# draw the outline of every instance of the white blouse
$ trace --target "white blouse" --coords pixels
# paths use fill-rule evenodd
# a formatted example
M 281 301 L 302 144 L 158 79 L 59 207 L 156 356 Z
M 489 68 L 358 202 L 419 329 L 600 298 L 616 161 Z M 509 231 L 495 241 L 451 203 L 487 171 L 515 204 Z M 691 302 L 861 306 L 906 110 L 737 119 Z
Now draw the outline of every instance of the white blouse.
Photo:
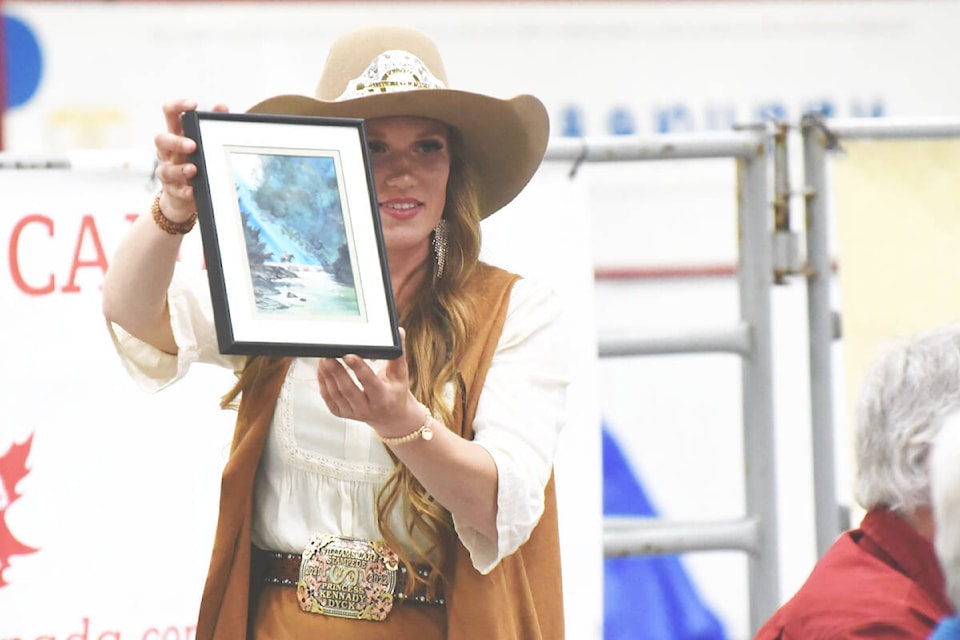
M 494 541 L 454 520 L 454 525 L 477 570 L 486 574 L 527 540 L 543 511 L 543 492 L 550 475 L 558 437 L 566 417 L 566 389 L 569 377 L 565 345 L 567 341 L 559 300 L 551 290 L 523 278 L 512 289 L 505 325 L 483 387 L 474 422 L 475 442 L 489 451 L 498 469 L 498 539 Z M 292 364 L 280 392 L 269 435 L 256 477 L 252 529 L 252 543 L 263 549 L 299 553 L 313 533 L 327 533 L 373 539 L 382 539 L 376 520 L 376 495 L 394 469 L 393 461 L 368 424 L 333 416 L 322 401 L 316 380 L 316 358 L 296 358 Z M 177 273 L 168 293 L 173 332 L 178 346 L 177 356 L 166 354 L 132 337 L 115 324 L 109 327 L 115 345 L 130 375 L 147 391 L 157 391 L 183 377 L 193 362 L 212 363 L 239 371 L 246 357 L 219 354 L 205 273 Z M 397 508 L 391 516 L 395 531 L 403 533 L 402 512 Z M 413 540 L 402 540 L 412 553 Z M 451 388 L 446 401 L 454 401 Z

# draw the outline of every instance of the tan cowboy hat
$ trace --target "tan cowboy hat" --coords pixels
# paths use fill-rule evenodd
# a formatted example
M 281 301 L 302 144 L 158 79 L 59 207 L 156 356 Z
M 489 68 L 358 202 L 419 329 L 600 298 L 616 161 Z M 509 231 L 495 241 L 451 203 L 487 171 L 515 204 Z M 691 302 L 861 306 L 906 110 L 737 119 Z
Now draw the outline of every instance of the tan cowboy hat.
M 476 93 L 448 89 L 444 67 L 435 44 L 420 32 L 408 28 L 378 26 L 360 29 L 341 36 L 332 45 L 314 98 L 300 95 L 279 95 L 253 105 L 249 113 L 361 118 L 365 119 L 386 116 L 420 116 L 442 121 L 458 129 L 462 136 L 466 159 L 478 172 L 481 183 L 480 205 L 482 217 L 487 217 L 513 200 L 533 176 L 542 161 L 550 133 L 547 111 L 537 98 L 526 94 L 503 100 Z

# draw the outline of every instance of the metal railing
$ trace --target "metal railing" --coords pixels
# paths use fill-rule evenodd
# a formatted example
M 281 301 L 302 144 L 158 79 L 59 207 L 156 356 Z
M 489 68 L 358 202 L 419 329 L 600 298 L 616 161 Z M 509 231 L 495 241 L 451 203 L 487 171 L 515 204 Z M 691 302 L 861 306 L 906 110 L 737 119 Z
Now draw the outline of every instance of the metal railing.
M 774 437 L 771 290 L 774 284 L 773 236 L 768 149 L 776 129 L 764 126 L 745 129 L 711 133 L 551 140 L 545 160 L 572 162 L 571 176 L 583 162 L 609 162 L 668 161 L 682 159 L 731 159 L 737 162 L 737 201 L 740 239 L 737 277 L 739 288 L 740 320 L 729 328 L 653 336 L 639 335 L 611 338 L 600 336 L 599 353 L 601 357 L 639 355 L 724 352 L 739 355 L 741 363 L 746 516 L 736 521 L 685 523 L 646 518 L 604 518 L 604 552 L 607 557 L 713 550 L 739 550 L 748 553 L 749 621 L 754 633 L 779 605 L 779 559 Z
M 834 467 L 836 455 L 834 448 L 834 379 L 831 346 L 840 336 L 839 313 L 831 308 L 830 287 L 834 259 L 829 253 L 830 194 L 828 188 L 828 156 L 839 149 L 843 139 L 903 139 L 960 137 L 960 118 L 926 118 L 920 119 L 890 118 L 825 119 L 817 115 L 807 115 L 802 118 L 800 125 L 804 162 L 804 186 L 807 256 L 806 260 L 808 307 L 812 445 L 814 473 L 814 496 L 818 557 L 826 551 L 843 529 L 837 498 Z

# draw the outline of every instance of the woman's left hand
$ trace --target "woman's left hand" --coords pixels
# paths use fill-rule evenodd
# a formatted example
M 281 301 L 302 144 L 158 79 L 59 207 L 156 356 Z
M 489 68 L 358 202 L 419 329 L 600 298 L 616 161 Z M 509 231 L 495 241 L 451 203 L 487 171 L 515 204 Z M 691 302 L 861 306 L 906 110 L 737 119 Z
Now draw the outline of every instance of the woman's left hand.
M 425 416 L 423 408 L 410 391 L 409 371 L 404 355 L 390 361 L 378 374 L 361 357 L 351 354 L 340 359 L 332 358 L 321 359 L 316 370 L 320 392 L 329 410 L 336 416 L 365 422 L 375 429 L 383 437 L 396 437 L 408 434 L 423 424 Z
M 462 438 L 445 428 L 437 428 L 427 445 L 422 438 L 390 449 L 414 475 L 431 495 L 452 514 L 459 525 L 476 530 L 495 544 L 498 539 L 497 519 L 498 507 L 498 469 L 489 451 L 479 444 Z M 317 378 L 321 395 L 330 411 L 336 416 L 365 422 L 371 426 L 381 438 L 395 438 L 409 435 L 425 423 L 426 411 L 410 391 L 410 376 L 404 356 L 388 362 L 378 373 L 357 355 L 346 355 L 342 359 L 330 358 L 321 359 L 317 368 Z

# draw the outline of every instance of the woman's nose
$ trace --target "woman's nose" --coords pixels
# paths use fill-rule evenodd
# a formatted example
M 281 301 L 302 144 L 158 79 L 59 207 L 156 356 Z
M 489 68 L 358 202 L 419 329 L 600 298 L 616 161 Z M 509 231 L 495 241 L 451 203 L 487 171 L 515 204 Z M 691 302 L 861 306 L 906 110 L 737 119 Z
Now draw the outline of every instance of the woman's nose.
M 414 185 L 416 179 L 411 164 L 408 160 L 402 159 L 396 159 L 384 168 L 385 172 L 385 181 L 387 185 L 401 187 Z

